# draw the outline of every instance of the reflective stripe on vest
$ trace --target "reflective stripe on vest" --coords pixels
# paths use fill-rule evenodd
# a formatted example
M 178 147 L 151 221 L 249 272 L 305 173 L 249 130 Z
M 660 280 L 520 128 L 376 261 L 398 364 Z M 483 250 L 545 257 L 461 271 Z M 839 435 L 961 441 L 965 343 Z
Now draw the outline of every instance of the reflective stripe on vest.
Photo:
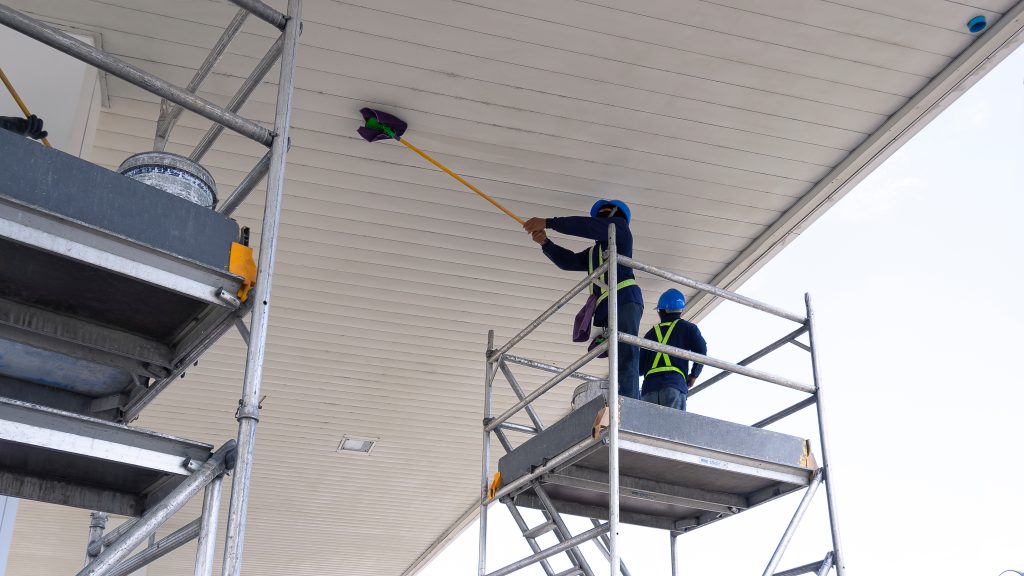
M 686 374 L 679 368 L 672 365 L 670 356 L 662 352 L 658 352 L 655 357 L 651 369 L 647 371 L 646 375 L 662 372 L 668 372 L 673 371 L 678 373 L 686 379 Z M 677 319 L 670 323 L 666 322 L 655 325 L 654 329 L 659 344 L 668 345 L 668 341 L 679 319 Z M 664 326 L 669 326 L 668 330 L 663 334 L 660 329 Z M 663 362 L 663 366 L 658 365 Z
M 600 289 L 600 294 L 596 302 L 599 304 L 608 297 L 608 291 L 606 287 L 595 284 L 594 285 Z M 594 270 L 593 259 L 593 254 L 594 246 L 591 246 L 588 253 L 588 274 L 592 274 Z M 628 279 L 618 282 L 617 287 L 620 290 L 629 286 L 636 285 L 635 279 Z M 603 264 L 603 251 L 598 252 L 599 257 L 598 268 Z M 607 272 L 599 278 L 607 286 Z

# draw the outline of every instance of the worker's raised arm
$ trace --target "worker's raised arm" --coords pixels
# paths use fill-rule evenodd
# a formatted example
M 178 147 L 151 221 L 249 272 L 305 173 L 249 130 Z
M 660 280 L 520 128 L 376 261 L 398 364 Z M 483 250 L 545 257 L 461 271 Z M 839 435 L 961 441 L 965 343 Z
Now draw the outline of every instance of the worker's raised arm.
M 543 253 L 560 269 L 570 271 L 588 271 L 589 255 L 587 251 L 575 253 L 570 250 L 563 247 L 559 246 L 549 239 L 545 239 L 541 245 Z
M 598 241 L 606 241 L 608 237 L 608 225 L 612 223 L 616 225 L 617 238 L 628 230 L 628 222 L 623 218 L 616 217 L 608 218 L 598 218 L 582 216 L 571 216 L 567 217 L 555 217 L 546 219 L 546 227 L 564 234 L 586 238 Z

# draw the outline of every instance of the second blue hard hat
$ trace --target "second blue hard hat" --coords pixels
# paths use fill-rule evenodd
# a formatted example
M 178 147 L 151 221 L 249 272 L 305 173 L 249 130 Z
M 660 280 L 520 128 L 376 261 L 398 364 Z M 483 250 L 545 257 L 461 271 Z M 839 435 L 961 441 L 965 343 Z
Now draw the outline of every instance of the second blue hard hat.
M 675 311 L 682 311 L 685 307 L 685 296 L 678 290 L 673 288 L 666 291 L 659 298 L 656 309 L 658 310 Z
M 591 217 L 596 217 L 600 209 L 605 206 L 610 205 L 619 208 L 627 222 L 629 222 L 631 218 L 631 212 L 627 204 L 620 200 L 616 200 L 600 199 L 595 202 L 592 207 L 590 213 Z

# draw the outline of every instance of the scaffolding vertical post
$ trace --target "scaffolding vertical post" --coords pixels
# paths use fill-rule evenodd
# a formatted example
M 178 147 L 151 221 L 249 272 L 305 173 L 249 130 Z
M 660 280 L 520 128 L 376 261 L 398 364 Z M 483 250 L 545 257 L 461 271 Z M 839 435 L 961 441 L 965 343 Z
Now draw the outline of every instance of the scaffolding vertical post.
M 103 536 L 106 526 L 108 518 L 108 514 L 104 512 L 94 511 L 90 515 L 89 536 L 85 564 L 88 565 L 99 555 L 102 550 Z
M 500 357 L 497 362 L 493 363 L 487 360 L 485 365 L 484 424 L 482 428 L 481 477 L 481 494 L 479 519 L 478 572 L 478 576 L 485 576 L 486 570 L 487 521 L 488 503 L 488 484 L 490 473 L 489 469 L 490 459 L 490 434 L 485 426 L 491 417 L 492 409 L 492 400 L 493 380 L 496 373 L 496 367 L 500 361 Z M 494 330 L 489 330 L 487 341 L 487 349 L 485 358 L 489 358 L 494 346 Z
M 678 576 L 677 549 L 677 539 L 680 533 L 674 530 L 669 532 L 670 538 L 670 552 L 671 572 L 671 576 Z
M 619 496 L 619 444 L 618 440 L 619 418 L 618 347 L 619 342 L 618 319 L 618 286 L 617 271 L 618 261 L 615 224 L 609 224 L 608 245 L 607 295 L 606 304 L 608 308 L 607 321 L 608 339 L 608 393 L 609 422 L 608 429 L 609 503 L 609 576 L 620 576 L 620 557 L 618 543 L 620 517 Z
M 217 536 L 216 532 L 218 523 L 221 503 L 222 488 L 224 476 L 220 475 L 213 480 L 206 488 L 204 498 L 200 529 L 198 537 L 196 561 L 194 571 L 194 576 L 212 576 Z
M 845 576 L 845 567 L 839 531 L 838 517 L 834 497 L 833 469 L 831 465 L 829 435 L 825 416 L 826 404 L 826 395 L 821 386 L 820 366 L 817 353 L 818 349 L 817 334 L 815 323 L 815 318 L 810 294 L 806 292 L 805 297 L 807 315 L 806 319 L 810 346 L 813 380 L 816 393 L 816 400 L 815 405 L 818 421 L 822 460 L 822 471 L 826 489 L 826 497 L 833 547 L 833 561 L 836 568 L 837 576 Z
M 239 576 L 241 570 L 248 499 L 253 468 L 255 437 L 259 416 L 259 399 L 267 334 L 273 272 L 280 222 L 280 217 L 295 75 L 297 49 L 301 23 L 302 0 L 289 0 L 280 69 L 274 129 L 275 134 L 271 147 L 271 156 L 260 245 L 257 279 L 254 294 L 249 297 L 255 299 L 250 324 L 250 337 L 247 354 L 242 397 L 238 411 L 238 459 L 233 478 L 227 525 L 222 576 Z

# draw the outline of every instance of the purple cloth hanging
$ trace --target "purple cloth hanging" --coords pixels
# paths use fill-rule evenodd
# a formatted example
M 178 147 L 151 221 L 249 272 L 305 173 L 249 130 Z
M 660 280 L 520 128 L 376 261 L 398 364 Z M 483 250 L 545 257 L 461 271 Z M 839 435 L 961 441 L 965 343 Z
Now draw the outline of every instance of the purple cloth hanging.
M 572 338 L 573 342 L 584 342 L 590 338 L 592 324 L 597 302 L 597 295 L 591 294 L 588 298 L 585 304 L 576 315 L 573 327 L 573 334 Z

